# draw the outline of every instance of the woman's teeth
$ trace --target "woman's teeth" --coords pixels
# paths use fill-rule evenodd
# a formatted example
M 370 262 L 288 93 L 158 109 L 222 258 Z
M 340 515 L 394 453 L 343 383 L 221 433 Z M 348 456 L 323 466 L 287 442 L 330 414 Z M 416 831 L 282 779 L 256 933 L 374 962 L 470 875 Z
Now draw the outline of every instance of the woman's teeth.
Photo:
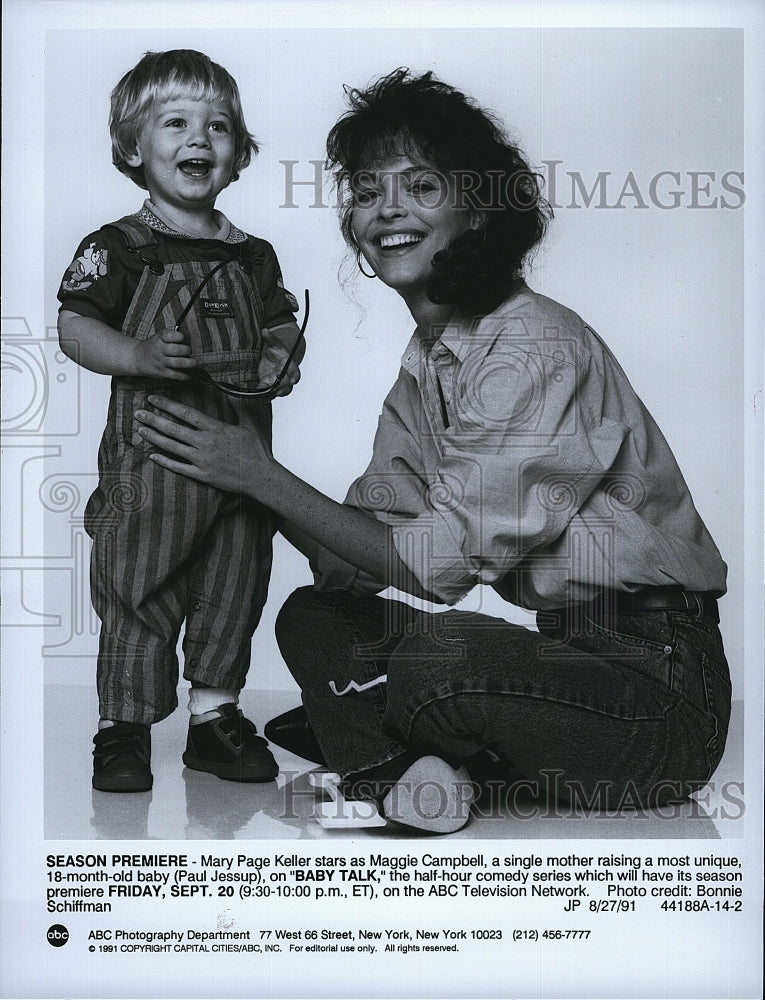
M 393 234 L 380 237 L 380 245 L 382 249 L 411 244 L 415 244 L 421 242 L 423 238 L 422 236 L 413 234 Z

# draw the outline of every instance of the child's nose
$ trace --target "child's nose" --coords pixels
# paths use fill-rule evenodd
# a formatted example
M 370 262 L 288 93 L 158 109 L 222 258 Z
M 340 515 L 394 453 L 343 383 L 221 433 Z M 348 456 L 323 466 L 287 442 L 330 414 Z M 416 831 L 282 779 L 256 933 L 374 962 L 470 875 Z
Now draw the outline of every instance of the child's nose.
M 191 146 L 209 146 L 209 138 L 205 129 L 202 125 L 190 128 L 187 140 L 187 144 Z

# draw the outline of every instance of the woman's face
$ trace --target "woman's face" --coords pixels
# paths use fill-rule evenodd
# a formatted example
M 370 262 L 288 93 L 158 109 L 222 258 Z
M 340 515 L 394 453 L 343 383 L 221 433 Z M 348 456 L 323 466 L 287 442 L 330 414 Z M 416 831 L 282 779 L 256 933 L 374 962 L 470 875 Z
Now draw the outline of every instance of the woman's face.
M 353 233 L 364 258 L 383 282 L 400 293 L 409 304 L 418 296 L 426 295 L 426 288 L 434 273 L 432 262 L 434 255 L 471 227 L 475 220 L 475 213 L 457 204 L 457 192 L 452 178 L 415 154 L 396 156 L 377 163 L 356 175 L 354 183 Z

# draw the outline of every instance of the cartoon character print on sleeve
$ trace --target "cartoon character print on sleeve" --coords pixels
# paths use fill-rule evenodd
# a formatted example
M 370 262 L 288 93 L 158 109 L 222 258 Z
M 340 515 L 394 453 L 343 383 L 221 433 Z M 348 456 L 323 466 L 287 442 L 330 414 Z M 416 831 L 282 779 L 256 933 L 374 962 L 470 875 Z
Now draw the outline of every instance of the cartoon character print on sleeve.
M 80 256 L 76 257 L 68 267 L 62 282 L 62 288 L 68 292 L 81 292 L 91 286 L 98 278 L 106 275 L 108 268 L 108 253 L 107 249 L 99 247 L 95 243 L 91 243 L 89 247 L 85 249 Z
M 278 275 L 276 279 L 276 284 L 283 292 L 285 300 L 293 311 L 297 312 L 299 309 L 299 304 L 295 296 L 289 291 L 284 288 L 283 279 Z

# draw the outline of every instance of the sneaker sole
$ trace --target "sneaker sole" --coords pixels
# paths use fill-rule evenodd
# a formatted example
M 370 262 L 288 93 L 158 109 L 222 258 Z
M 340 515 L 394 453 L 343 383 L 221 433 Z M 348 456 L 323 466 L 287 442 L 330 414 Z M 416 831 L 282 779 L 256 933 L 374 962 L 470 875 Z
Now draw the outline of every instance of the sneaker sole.
M 470 817 L 470 808 L 475 798 L 475 791 L 468 772 L 462 767 L 455 769 L 439 757 L 427 756 L 418 760 L 408 768 L 391 788 L 382 802 L 382 811 L 388 821 L 431 834 L 447 834 L 457 832 L 466 825 Z
M 210 773 L 224 780 L 247 783 L 263 783 L 275 780 L 278 775 L 278 766 L 265 765 L 261 768 L 251 768 L 245 771 L 238 764 L 220 764 L 210 761 L 203 760 L 185 751 L 182 758 L 185 765 L 194 770 Z
M 136 793 L 150 791 L 153 786 L 153 775 L 146 779 L 140 780 L 133 776 L 93 776 L 92 781 L 92 787 L 96 790 L 107 792 L 130 793 Z

